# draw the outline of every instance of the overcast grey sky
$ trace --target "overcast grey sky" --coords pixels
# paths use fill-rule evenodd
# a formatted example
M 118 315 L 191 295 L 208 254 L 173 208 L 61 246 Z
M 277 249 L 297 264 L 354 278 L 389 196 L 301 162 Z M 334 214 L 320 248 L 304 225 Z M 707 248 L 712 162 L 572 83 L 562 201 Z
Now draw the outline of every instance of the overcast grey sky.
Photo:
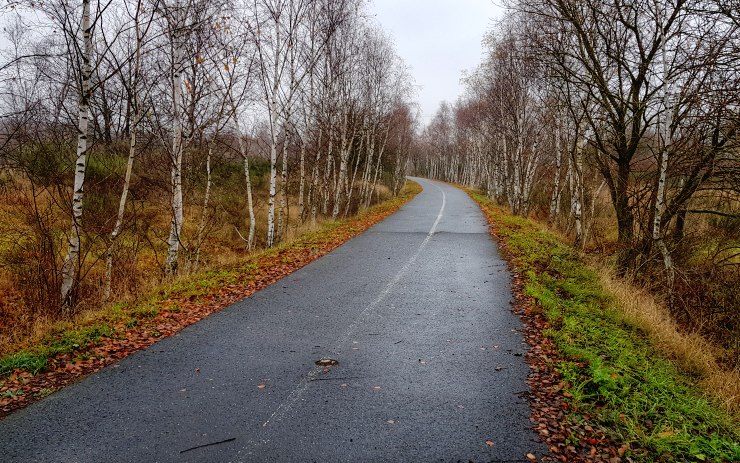
M 417 98 L 422 114 L 422 124 L 426 124 L 436 111 L 442 99 L 453 103 L 463 91 L 460 81 L 463 70 L 473 70 L 482 60 L 481 41 L 485 33 L 504 12 L 499 1 L 485 0 L 372 0 L 369 8 L 386 31 L 393 36 L 397 51 L 410 68 L 417 85 Z

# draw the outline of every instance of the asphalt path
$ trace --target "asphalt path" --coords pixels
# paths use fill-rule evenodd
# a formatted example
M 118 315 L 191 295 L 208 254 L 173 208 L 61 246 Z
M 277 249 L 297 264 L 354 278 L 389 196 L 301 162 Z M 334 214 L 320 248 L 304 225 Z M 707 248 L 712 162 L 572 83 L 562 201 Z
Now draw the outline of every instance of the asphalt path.
M 254 295 L 19 412 L 0 421 L 0 462 L 205 462 L 272 461 L 282 462 L 385 461 L 526 461 L 526 453 L 543 454 L 544 445 L 535 441 L 526 400 L 528 371 L 523 355 L 527 349 L 518 330 L 520 323 L 510 310 L 510 276 L 490 237 L 481 211 L 462 191 L 440 183 L 416 179 L 425 190 L 395 214 L 329 254 Z M 319 359 L 334 359 L 337 365 L 315 365 Z

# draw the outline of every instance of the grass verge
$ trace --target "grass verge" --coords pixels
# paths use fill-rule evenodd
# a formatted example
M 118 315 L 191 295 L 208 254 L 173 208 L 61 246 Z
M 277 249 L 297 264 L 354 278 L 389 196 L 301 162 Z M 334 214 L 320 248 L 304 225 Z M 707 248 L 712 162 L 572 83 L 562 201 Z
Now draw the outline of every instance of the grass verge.
M 522 277 L 525 294 L 535 302 L 533 310 L 541 311 L 548 323 L 543 334 L 553 342 L 559 355 L 551 363 L 562 379 L 563 393 L 570 419 L 597 426 L 614 441 L 628 444 L 627 458 L 641 462 L 706 461 L 740 461 L 740 430 L 737 417 L 701 392 L 695 370 L 682 369 L 680 363 L 669 360 L 659 350 L 641 319 L 624 311 L 617 295 L 607 289 L 599 272 L 585 264 L 580 255 L 539 224 L 510 214 L 475 192 L 468 193 L 479 203 L 509 255 L 512 265 Z
M 91 373 L 155 342 L 271 284 L 332 250 L 394 212 L 422 190 L 418 184 L 408 181 L 403 192 L 397 197 L 374 206 L 351 218 L 324 222 L 314 229 L 278 246 L 253 253 L 227 267 L 210 269 L 201 273 L 181 277 L 133 301 L 114 304 L 83 314 L 72 321 L 57 324 L 45 335 L 23 349 L 0 358 L 0 418 L 87 374 Z

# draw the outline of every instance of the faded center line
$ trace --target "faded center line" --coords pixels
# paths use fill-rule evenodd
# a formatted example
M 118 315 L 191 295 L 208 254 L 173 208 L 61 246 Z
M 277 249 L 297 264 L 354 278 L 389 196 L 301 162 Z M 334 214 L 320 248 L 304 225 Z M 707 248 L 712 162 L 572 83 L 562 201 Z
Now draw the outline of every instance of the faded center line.
M 365 323 L 370 319 L 378 305 L 382 302 L 399 282 L 415 262 L 434 234 L 439 223 L 442 218 L 446 204 L 446 192 L 436 184 L 431 184 L 442 193 L 442 203 L 435 221 L 424 240 L 419 246 L 414 254 L 385 286 L 376 299 L 369 304 L 354 320 L 337 340 L 331 350 L 330 354 L 337 354 L 340 347 L 348 341 L 361 325 Z M 309 383 L 313 380 L 323 371 L 323 367 L 313 367 L 299 382 L 284 401 L 279 405 L 262 426 L 266 427 L 272 422 L 279 420 L 303 394 L 307 388 Z

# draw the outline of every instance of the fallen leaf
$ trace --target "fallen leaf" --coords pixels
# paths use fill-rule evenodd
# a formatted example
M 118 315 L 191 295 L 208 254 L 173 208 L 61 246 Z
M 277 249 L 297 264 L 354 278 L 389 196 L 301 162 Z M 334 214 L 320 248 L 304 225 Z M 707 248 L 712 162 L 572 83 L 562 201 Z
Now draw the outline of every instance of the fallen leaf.
M 493 447 L 494 446 L 494 442 L 490 440 L 486 440 L 488 441 L 485 441 L 485 444 L 490 447 Z
M 322 358 L 315 362 L 316 365 L 321 366 L 333 366 L 338 364 L 338 361 L 334 359 L 328 358 Z
M 531 453 L 529 453 L 525 456 L 531 461 L 537 461 L 537 457 L 533 454 Z
M 266 387 L 266 385 L 264 384 L 260 384 L 256 387 L 258 387 L 258 389 L 265 389 Z

